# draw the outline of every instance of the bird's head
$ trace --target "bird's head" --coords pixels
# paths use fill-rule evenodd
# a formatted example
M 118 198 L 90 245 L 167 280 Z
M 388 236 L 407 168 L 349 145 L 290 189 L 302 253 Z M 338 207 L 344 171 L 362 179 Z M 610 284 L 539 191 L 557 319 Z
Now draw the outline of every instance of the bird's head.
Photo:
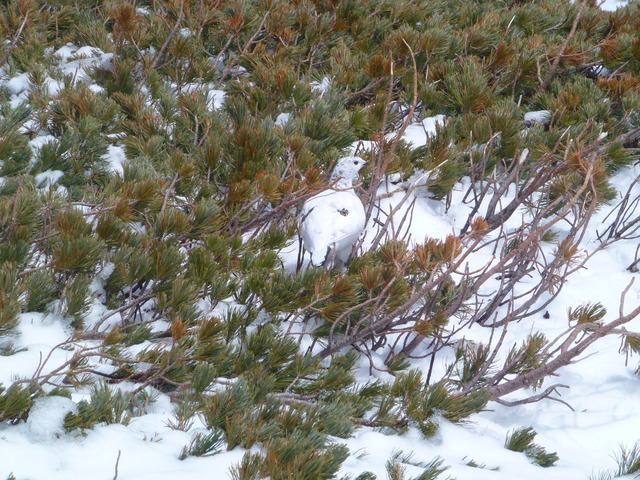
M 359 156 L 351 155 L 340 159 L 339 159 L 333 171 L 331 178 L 332 181 L 341 180 L 347 183 L 350 185 L 357 179 L 359 171 L 368 163 Z

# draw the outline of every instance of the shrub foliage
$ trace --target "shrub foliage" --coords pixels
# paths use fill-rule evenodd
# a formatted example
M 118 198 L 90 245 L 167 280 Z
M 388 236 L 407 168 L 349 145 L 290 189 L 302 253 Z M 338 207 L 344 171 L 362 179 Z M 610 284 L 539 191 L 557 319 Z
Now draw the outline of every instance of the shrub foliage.
M 65 365 L 51 365 L 47 356 L 35 375 L 0 391 L 0 418 L 16 420 L 27 416 L 32 397 L 92 385 L 92 395 L 64 422 L 68 430 L 86 429 L 99 422 L 123 422 L 144 411 L 150 386 L 169 395 L 177 403 L 172 427 L 188 430 L 197 414 L 209 430 L 186 445 L 180 457 L 208 455 L 238 446 L 251 450 L 231 472 L 233 479 L 332 479 L 349 452 L 335 441 L 364 426 L 397 433 L 414 426 L 429 437 L 443 418 L 456 423 L 516 390 L 542 386 L 544 379 L 604 335 L 618 332 L 638 311 L 607 321 L 601 304 L 578 306 L 567 317 L 567 334 L 551 340 L 536 332 L 511 347 L 502 344 L 508 324 L 541 312 L 557 295 L 566 279 L 590 258 L 577 247 L 594 211 L 616 197 L 609 176 L 635 161 L 640 129 L 640 7 L 636 2 L 615 12 L 602 12 L 589 1 L 325 0 L 256 2 L 240 0 L 71 1 L 11 0 L 0 6 L 0 29 L 8 40 L 0 46 L 0 62 L 7 78 L 22 78 L 25 90 L 8 84 L 0 91 L 0 336 L 11 338 L 22 312 L 35 311 L 63 316 L 75 333 L 62 347 L 74 352 Z M 371 165 L 360 188 L 367 212 L 376 225 L 344 271 L 283 265 L 284 251 L 297 245 L 297 213 L 303 201 L 327 185 L 325 174 L 339 156 L 358 141 Z M 442 239 L 410 239 L 404 234 L 417 198 L 425 195 L 449 208 L 454 184 L 467 189 L 464 201 L 470 214 L 457 233 Z M 638 220 L 630 190 L 598 248 L 633 236 Z M 401 139 L 408 126 L 438 114 L 447 116 L 427 145 L 416 146 Z M 385 177 L 393 174 L 404 195 L 404 209 L 385 210 L 378 193 Z M 409 370 L 413 355 L 452 358 L 445 372 Z M 468 325 L 497 330 L 492 344 L 461 340 L 458 331 Z M 387 371 L 389 380 L 355 383 L 357 366 Z M 135 392 L 111 392 L 124 380 L 138 384 Z M 434 478 L 443 471 L 436 460 L 421 478 Z M 475 254 L 489 250 L 493 259 L 474 267 Z M 558 386 L 551 385 L 525 402 L 552 396 Z M 389 463 L 390 478 L 403 478 L 396 458 Z M 544 111 L 535 121 L 525 121 L 526 111 Z M 624 344 L 635 350 L 633 336 Z

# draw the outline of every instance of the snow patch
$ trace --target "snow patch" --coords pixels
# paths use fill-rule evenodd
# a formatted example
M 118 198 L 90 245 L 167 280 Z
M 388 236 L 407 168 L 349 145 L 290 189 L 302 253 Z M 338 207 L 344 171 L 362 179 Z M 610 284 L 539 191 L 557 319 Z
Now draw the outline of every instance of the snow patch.
M 552 115 L 549 110 L 542 110 L 538 111 L 532 111 L 525 113 L 524 117 L 524 121 L 527 126 L 537 123 L 543 124 L 544 125 L 548 125 L 551 121 Z
M 35 177 L 36 184 L 38 188 L 46 188 L 54 185 L 64 174 L 64 172 L 60 170 L 49 170 L 39 173 Z
M 291 113 L 280 113 L 276 118 L 275 122 L 274 122 L 276 126 L 283 126 L 288 122 L 291 117 Z
M 403 139 L 417 147 L 418 146 L 426 145 L 427 141 L 436 135 L 438 126 L 443 126 L 446 121 L 445 115 L 439 114 L 439 115 L 428 117 L 416 124 L 412 124 L 408 126 L 403 137 Z
M 604 11 L 614 11 L 625 6 L 630 3 L 630 0 L 605 0 L 603 3 L 599 4 L 600 8 Z
M 329 87 L 332 80 L 328 77 L 324 77 L 320 82 L 311 82 L 311 87 L 312 91 L 319 93 L 321 95 L 323 95 Z
M 104 159 L 110 164 L 111 171 L 118 174 L 123 175 L 124 170 L 123 166 L 127 159 L 125 151 L 123 147 L 119 146 L 109 145 L 106 153 L 101 157 Z
M 57 438 L 61 438 L 65 434 L 64 423 L 64 419 L 68 413 L 77 411 L 77 406 L 71 399 L 60 396 L 49 396 L 35 399 L 26 423 L 26 428 L 28 436 L 35 442 L 47 442 Z
M 11 95 L 20 95 L 21 93 L 30 91 L 30 87 L 31 88 L 27 73 L 23 73 L 9 79 L 9 80 L 4 83 L 4 85 L 7 89 Z

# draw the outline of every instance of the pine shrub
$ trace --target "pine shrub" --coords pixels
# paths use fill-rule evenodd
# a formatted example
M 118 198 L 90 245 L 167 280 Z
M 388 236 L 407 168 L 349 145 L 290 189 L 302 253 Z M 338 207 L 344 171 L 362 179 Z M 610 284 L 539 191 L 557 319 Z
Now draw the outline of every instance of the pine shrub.
M 540 278 L 530 295 L 556 295 L 568 273 L 581 266 L 580 222 L 616 195 L 610 175 L 637 161 L 637 139 L 621 137 L 640 125 L 639 5 L 604 13 L 588 2 L 573 34 L 569 34 L 580 4 L 552 0 L 489 2 L 378 0 L 318 2 L 158 2 L 137 8 L 127 1 L 55 2 L 10 0 L 0 7 L 0 29 L 9 40 L 0 46 L 2 69 L 9 77 L 26 73 L 27 90 L 14 98 L 6 87 L 0 89 L 0 337 L 13 335 L 24 311 L 60 314 L 74 327 L 76 339 L 102 339 L 102 345 L 67 372 L 64 388 L 90 389 L 91 396 L 64 420 L 67 430 L 88 429 L 100 422 L 126 424 L 149 399 L 117 389 L 123 379 L 170 393 L 176 404 L 172 427 L 188 431 L 198 414 L 209 431 L 192 437 L 180 457 L 211 455 L 238 446 L 251 450 L 231 472 L 232 479 L 333 479 L 348 453 L 338 440 L 367 425 L 393 434 L 414 427 L 431 437 L 442 421 L 461 422 L 482 410 L 509 378 L 537 372 L 548 360 L 546 337 L 533 333 L 496 357 L 488 345 L 450 338 L 455 323 L 500 327 L 510 320 L 495 316 L 525 276 Z M 370 164 L 361 183 L 382 231 L 342 272 L 310 267 L 284 271 L 281 253 L 297 241 L 297 215 L 302 202 L 325 187 L 332 164 L 357 141 Z M 383 176 L 392 174 L 399 184 L 448 207 L 453 187 L 466 176 L 472 182 L 465 200 L 473 211 L 459 235 L 440 239 L 384 238 L 400 221 L 376 210 L 374 195 Z M 504 287 L 494 301 L 484 303 L 479 274 L 463 270 L 469 255 L 498 230 L 505 233 L 504 249 L 498 241 L 492 254 L 505 267 L 496 275 Z M 100 49 L 91 67 L 70 77 L 51 53 L 68 43 Z M 0 391 L 0 419 L 13 421 L 26 417 L 32 392 L 18 383 Z M 454 359 L 441 378 L 410 369 L 413 350 L 426 347 L 433 359 L 445 352 Z M 440 113 L 448 116 L 424 145 L 416 146 L 399 138 L 398 131 Z M 607 312 L 594 302 L 569 311 L 567 324 L 591 334 Z M 533 442 L 533 429 L 513 431 L 507 442 L 546 466 L 558 459 Z M 576 220 L 563 239 L 551 228 L 537 233 L 534 226 L 558 218 L 566 204 L 576 207 L 564 217 Z M 356 370 L 367 364 L 393 375 L 392 381 L 356 384 Z M 106 385 L 81 367 L 102 357 L 114 364 Z M 535 220 L 514 232 L 501 229 L 517 208 Z M 525 112 L 548 109 L 548 122 L 524 126 Z M 389 460 L 389 478 L 404 478 L 404 456 Z M 503 188 L 518 192 L 513 204 L 504 206 L 492 195 Z M 433 461 L 418 478 L 436 478 L 444 471 L 440 461 Z M 113 172 L 107 158 L 116 150 L 126 155 L 121 171 Z M 527 305 L 510 313 L 519 321 L 534 313 Z M 415 172 L 430 172 L 419 187 L 410 183 Z M 88 314 L 93 306 L 106 311 L 98 321 Z M 596 76 L 590 68 L 600 66 L 616 74 Z M 631 335 L 626 337 L 626 352 L 638 350 Z M 126 353 L 131 345 L 145 345 L 135 356 Z M 214 108 L 212 96 L 224 92 L 223 102 Z M 35 378 L 36 390 L 49 379 Z

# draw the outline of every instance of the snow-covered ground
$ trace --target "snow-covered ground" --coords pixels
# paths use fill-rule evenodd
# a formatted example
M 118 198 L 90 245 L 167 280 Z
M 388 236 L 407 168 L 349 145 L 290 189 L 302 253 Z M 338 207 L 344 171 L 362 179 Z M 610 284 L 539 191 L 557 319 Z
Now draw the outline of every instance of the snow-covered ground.
M 630 0 L 605 0 L 602 2 L 597 2 L 600 4 L 600 8 L 605 11 L 614 11 L 621 7 L 622 7 L 630 3 Z
M 416 429 L 401 436 L 389 436 L 364 428 L 345 442 L 353 455 L 344 463 L 341 475 L 370 471 L 386 479 L 384 465 L 394 451 L 413 452 L 413 461 L 428 462 L 439 456 L 449 468 L 447 474 L 459 480 L 494 479 L 585 479 L 591 473 L 616 467 L 612 457 L 621 444 L 632 446 L 640 437 L 640 378 L 633 373 L 638 360 L 632 358 L 628 366 L 619 351 L 620 342 L 615 337 L 600 342 L 577 363 L 561 370 L 554 382 L 569 385 L 570 389 L 563 390 L 563 400 L 573 407 L 573 411 L 561 403 L 547 401 L 510 408 L 491 403 L 488 411 L 475 415 L 464 425 L 454 425 L 443 421 L 435 438 L 426 441 Z M 63 433 L 61 423 L 67 412 L 73 409 L 73 401 L 46 398 L 38 400 L 27 422 L 0 426 L 0 479 L 12 473 L 19 479 L 68 479 L 113 476 L 117 465 L 119 479 L 206 478 L 216 471 L 215 478 L 226 478 L 229 467 L 241 459 L 244 451 L 238 449 L 210 457 L 179 460 L 180 451 L 202 427 L 196 424 L 189 432 L 173 430 L 166 425 L 173 415 L 173 408 L 167 398 L 160 395 L 147 414 L 133 419 L 129 425 L 99 426 L 83 435 Z M 550 319 L 536 318 L 510 327 L 510 337 L 523 338 L 534 328 L 551 336 L 564 327 L 568 307 L 589 301 L 601 303 L 609 309 L 609 319 L 617 313 L 620 294 L 633 275 L 625 270 L 636 245 L 621 242 L 596 254 L 582 271 L 572 276 L 549 309 Z M 14 346 L 23 351 L 0 359 L 0 382 L 8 386 L 14 378 L 29 378 L 54 346 L 68 338 L 67 326 L 58 317 L 39 314 L 23 314 Z M 459 227 L 466 208 L 454 194 L 453 207 L 445 214 L 436 202 L 419 196 L 413 220 L 412 234 L 442 237 Z M 507 433 L 515 428 L 532 426 L 538 433 L 535 441 L 560 456 L 556 466 L 545 469 L 534 465 L 522 454 L 505 450 L 504 443 Z M 595 233 L 609 209 L 603 209 L 591 225 L 582 247 L 592 251 L 596 241 Z M 630 167 L 614 179 L 621 191 L 628 182 L 640 174 L 640 167 Z M 638 305 L 640 294 L 640 283 L 627 298 L 626 311 Z M 49 361 L 51 365 L 61 364 L 70 353 L 58 349 Z M 480 326 L 462 333 L 471 338 L 484 335 Z M 407 473 L 419 474 L 421 468 L 407 465 Z M 629 327 L 640 331 L 640 319 Z M 485 467 L 477 468 L 466 465 L 472 461 Z M 462 184 L 455 191 L 462 196 Z

